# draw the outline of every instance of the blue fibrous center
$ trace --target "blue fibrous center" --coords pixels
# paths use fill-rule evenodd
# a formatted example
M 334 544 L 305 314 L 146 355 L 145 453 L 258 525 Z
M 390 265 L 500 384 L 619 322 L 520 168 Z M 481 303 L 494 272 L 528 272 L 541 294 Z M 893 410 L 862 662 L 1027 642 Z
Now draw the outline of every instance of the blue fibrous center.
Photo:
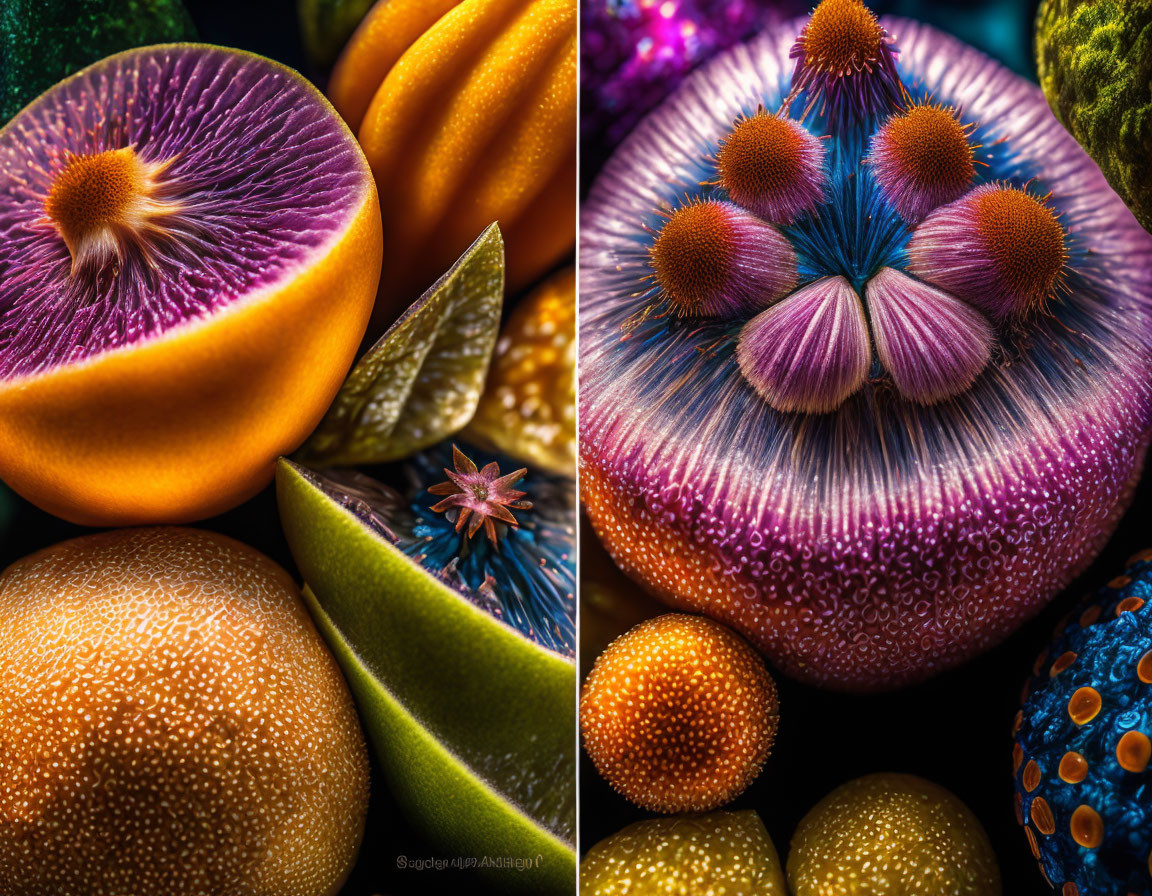
M 797 251 L 801 283 L 827 276 L 843 276 L 860 292 L 866 282 L 884 266 L 901 268 L 905 260 L 904 253 L 911 231 L 885 198 L 868 170 L 859 164 L 867 145 L 867 134 L 861 133 L 844 138 L 829 138 L 829 181 L 825 203 L 816 215 L 809 215 L 781 229 Z

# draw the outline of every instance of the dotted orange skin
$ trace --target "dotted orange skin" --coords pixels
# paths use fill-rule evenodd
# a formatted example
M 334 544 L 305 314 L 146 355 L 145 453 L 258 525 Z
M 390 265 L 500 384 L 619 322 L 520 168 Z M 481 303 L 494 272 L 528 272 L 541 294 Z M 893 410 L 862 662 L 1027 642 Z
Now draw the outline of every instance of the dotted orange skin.
M 566 268 L 551 276 L 516 305 L 503 328 L 494 353 L 484 391 L 468 429 L 469 436 L 529 464 L 574 477 L 576 472 L 576 389 L 575 366 L 576 283 L 574 267 Z
M 787 896 L 779 856 L 759 816 L 752 810 L 739 811 L 650 819 L 634 823 L 592 846 L 580 867 L 580 891 L 583 896 L 772 896 Z
M 706 618 L 668 613 L 638 625 L 612 643 L 597 660 L 583 687 L 580 708 L 581 729 L 586 750 L 598 770 L 619 793 L 644 809 L 664 813 L 709 811 L 735 799 L 758 775 L 770 751 L 778 725 L 778 702 L 775 686 L 762 661 L 745 641 L 723 626 Z
M 899 774 L 875 774 L 845 783 L 819 802 L 801 821 L 793 837 L 786 867 L 789 886 L 793 896 L 996 896 L 1002 892 L 997 860 L 987 835 L 973 813 L 949 791 L 921 778 Z
M 366 169 L 363 203 L 344 233 L 291 278 L 262 294 L 248 297 L 208 319 L 185 324 L 154 339 L 24 378 L 0 381 L 0 479 L 40 508 L 74 523 L 104 526 L 188 522 L 218 514 L 250 498 L 271 481 L 277 457 L 291 453 L 318 424 L 347 373 L 367 325 L 377 286 L 382 248 L 378 199 Z
M 532 283 L 570 250 L 575 240 L 576 53 L 576 4 L 569 0 L 464 0 L 441 17 L 404 52 L 377 89 L 357 134 L 377 181 L 382 207 L 385 249 L 380 295 L 370 332 L 377 333 L 439 276 L 488 224 L 497 220 L 505 237 L 508 289 L 514 292 Z
M 289 575 L 257 551 L 215 533 L 173 529 L 137 529 L 108 532 L 58 544 L 11 565 L 0 577 L 0 888 L 2 896 L 193 896 L 335 896 L 354 861 L 363 830 L 368 794 L 368 757 L 352 700 L 337 666 L 316 631 Z

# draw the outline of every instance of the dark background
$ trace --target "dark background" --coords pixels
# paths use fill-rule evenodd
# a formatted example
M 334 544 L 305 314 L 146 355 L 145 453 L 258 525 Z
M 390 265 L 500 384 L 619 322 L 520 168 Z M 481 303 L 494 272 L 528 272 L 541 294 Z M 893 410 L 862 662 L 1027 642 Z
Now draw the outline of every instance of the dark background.
M 1027 625 L 993 651 L 928 683 L 891 694 L 868 696 L 840 695 L 801 685 L 774 673 L 781 700 L 781 723 L 772 754 L 758 780 L 726 809 L 755 809 L 763 820 L 784 863 L 792 834 L 801 818 L 827 793 L 848 780 L 874 772 L 902 772 L 920 775 L 950 789 L 973 810 L 987 831 L 998 856 L 1005 895 L 1046 896 L 1052 892 L 1041 875 L 1014 814 L 1011 728 L 1024 682 L 1059 621 L 1081 598 L 1121 572 L 1129 556 L 1152 545 L 1152 475 L 1145 476 L 1115 536 L 1089 570 Z M 877 13 L 893 13 L 926 20 L 979 47 L 1033 80 L 1032 38 L 1035 0 L 998 0 L 994 2 L 927 2 L 920 0 L 869 2 Z M 582 532 L 582 581 L 597 580 L 620 592 L 636 595 L 630 605 L 618 610 L 614 625 L 585 607 L 582 623 L 582 676 L 612 634 L 620 633 L 640 618 L 666 611 L 637 594 L 637 587 L 618 574 L 586 525 Z M 612 791 L 582 752 L 580 768 L 580 852 L 631 823 L 651 816 Z M 581 183 L 586 192 L 610 150 L 600 140 L 584 139 Z

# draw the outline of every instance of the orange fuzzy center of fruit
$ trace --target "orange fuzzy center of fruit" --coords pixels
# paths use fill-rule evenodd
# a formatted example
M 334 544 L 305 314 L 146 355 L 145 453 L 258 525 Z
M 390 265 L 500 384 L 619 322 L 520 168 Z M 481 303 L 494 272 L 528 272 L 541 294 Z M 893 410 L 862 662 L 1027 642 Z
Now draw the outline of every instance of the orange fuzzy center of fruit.
M 979 196 L 976 207 L 979 232 L 1004 279 L 1014 294 L 1023 297 L 1029 310 L 1049 296 L 1057 284 L 1068 257 L 1062 228 L 1053 211 L 1037 199 L 1020 190 L 1004 188 Z
M 657 282 L 678 308 L 685 314 L 697 313 L 707 300 L 722 291 L 729 274 L 733 251 L 731 224 L 723 208 L 713 203 L 696 203 L 684 207 L 672 213 L 650 249 L 650 256 Z
M 930 185 L 937 184 L 960 189 L 970 182 L 975 175 L 973 152 L 964 127 L 950 109 L 940 106 L 918 105 L 892 120 L 886 129 L 892 148 L 902 167 L 917 184 Z
M 143 161 L 130 146 L 88 155 L 73 155 L 57 174 L 44 203 L 46 216 L 52 221 L 71 254 L 73 272 L 91 262 L 99 263 L 111 257 L 122 258 L 130 244 L 143 253 L 147 253 L 147 241 L 161 232 L 154 219 L 179 212 L 179 203 L 159 198 L 160 178 L 168 163 L 153 164 Z
M 144 172 L 142 163 L 130 147 L 91 155 L 74 155 L 56 177 L 45 203 L 46 212 L 70 247 L 102 229 L 122 222 L 128 209 L 143 191 Z
M 801 175 L 802 147 L 800 136 L 789 122 L 774 115 L 759 113 L 754 116 L 739 121 L 721 147 L 717 159 L 720 184 L 733 196 L 748 196 L 757 197 L 777 195 L 791 187 Z
M 868 68 L 879 56 L 883 39 L 883 31 L 874 15 L 860 0 L 823 0 L 812 13 L 804 39 L 805 63 L 832 74 L 842 75 Z

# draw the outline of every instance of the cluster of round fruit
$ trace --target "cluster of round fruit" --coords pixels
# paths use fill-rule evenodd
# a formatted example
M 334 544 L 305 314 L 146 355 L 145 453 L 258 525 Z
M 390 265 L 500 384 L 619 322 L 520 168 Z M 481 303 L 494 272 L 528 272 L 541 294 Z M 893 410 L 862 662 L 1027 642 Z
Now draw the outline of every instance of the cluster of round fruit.
M 580 703 L 581 728 L 586 749 L 597 769 L 620 794 L 647 810 L 665 813 L 712 813 L 638 822 L 593 846 L 581 864 L 582 891 L 599 896 L 640 892 L 819 894 L 934 892 L 946 896 L 987 896 L 1000 892 L 999 871 L 989 839 L 974 815 L 949 791 L 913 776 L 880 774 L 859 779 L 837 788 L 807 814 L 795 833 L 787 865 L 788 891 L 774 845 L 756 812 L 712 812 L 738 797 L 760 772 L 774 741 L 778 723 L 777 691 L 763 661 L 743 638 L 711 619 L 669 613 L 641 623 L 608 645 L 586 679 Z

